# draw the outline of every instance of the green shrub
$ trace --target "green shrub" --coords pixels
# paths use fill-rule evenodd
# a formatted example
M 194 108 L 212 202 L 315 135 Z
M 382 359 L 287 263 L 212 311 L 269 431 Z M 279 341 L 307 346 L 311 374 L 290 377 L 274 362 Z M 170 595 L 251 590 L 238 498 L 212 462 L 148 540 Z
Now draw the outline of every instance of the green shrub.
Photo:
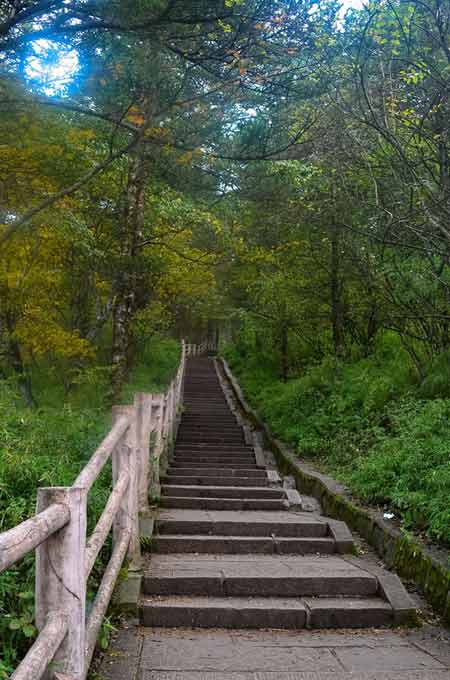
M 266 361 L 264 365 L 256 354 L 247 354 L 244 361 L 235 348 L 226 348 L 225 352 L 248 397 L 275 434 L 292 445 L 301 457 L 312 459 L 330 473 L 347 483 L 355 494 L 368 502 L 389 506 L 402 517 L 405 526 L 426 532 L 432 538 L 450 545 L 450 399 L 445 398 L 450 392 L 450 353 L 437 357 L 425 379 L 420 384 L 415 366 L 395 335 L 387 333 L 379 337 L 373 355 L 344 362 L 328 357 L 319 364 L 308 367 L 301 376 L 284 383 L 277 379 L 276 373 Z
M 35 512 L 37 487 L 46 486 L 70 486 L 89 459 L 110 427 L 109 412 L 106 408 L 109 386 L 109 371 L 101 366 L 77 372 L 75 383 L 64 402 L 64 392 L 50 376 L 47 383 L 40 377 L 37 393 L 40 408 L 33 410 L 24 408 L 13 380 L 0 380 L 0 532 L 15 526 Z M 8 676 L 29 645 L 36 632 L 34 626 L 34 558 L 32 554 L 0 576 L 0 678 Z M 174 374 L 179 360 L 179 343 L 155 337 L 142 352 L 139 363 L 124 391 L 124 401 L 130 401 L 135 391 L 163 391 Z M 89 532 L 93 529 L 104 507 L 110 492 L 110 466 L 107 465 L 90 492 L 88 500 Z M 100 554 L 88 586 L 88 601 L 92 599 L 104 565 L 109 557 L 109 541 Z
M 437 399 L 432 401 L 420 401 L 410 398 L 392 407 L 390 414 L 392 425 L 389 435 L 384 434 L 368 452 L 357 460 L 355 469 L 347 477 L 352 488 L 365 500 L 378 503 L 387 503 L 401 513 L 406 525 L 421 530 L 426 530 L 431 537 L 450 543 L 450 400 Z

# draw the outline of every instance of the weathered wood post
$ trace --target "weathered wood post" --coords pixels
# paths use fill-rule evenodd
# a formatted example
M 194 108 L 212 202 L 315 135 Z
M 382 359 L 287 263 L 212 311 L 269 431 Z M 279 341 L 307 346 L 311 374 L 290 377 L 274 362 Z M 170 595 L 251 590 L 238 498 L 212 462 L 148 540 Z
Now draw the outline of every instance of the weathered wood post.
M 167 391 L 163 396 L 162 409 L 162 434 L 160 454 L 160 467 L 162 463 L 164 466 L 168 465 L 168 454 L 169 432 L 169 416 L 170 412 L 169 405 L 169 395 Z
M 174 379 L 170 386 L 170 436 L 169 449 L 168 454 L 170 462 L 173 457 L 175 437 L 176 435 L 176 413 L 177 409 L 176 392 L 176 384 Z
M 163 410 L 164 394 L 153 395 L 152 408 L 152 427 L 154 440 L 151 455 L 151 471 L 150 494 L 151 498 L 155 499 L 160 497 L 161 489 L 160 485 L 161 463 L 160 459 L 163 442 Z
M 142 512 L 148 509 L 148 503 L 150 483 L 150 436 L 152 428 L 152 401 L 153 395 L 141 392 L 135 395 L 136 422 L 137 436 L 138 460 L 139 511 Z
M 66 504 L 70 512 L 70 522 L 36 548 L 36 622 L 38 629 L 42 631 L 51 613 L 60 612 L 67 617 L 68 631 L 66 636 L 55 655 L 54 660 L 59 670 L 75 680 L 85 680 L 85 619 L 86 585 L 84 566 L 85 559 L 87 501 L 87 493 L 85 489 L 77 487 L 38 488 L 37 513 L 42 512 L 54 503 Z
M 129 569 L 134 570 L 140 569 L 141 565 L 139 530 L 138 501 L 139 497 L 138 476 L 139 467 L 138 463 L 137 426 L 136 409 L 132 406 L 114 406 L 113 411 L 113 424 L 123 415 L 127 415 L 131 421 L 122 438 L 116 446 L 112 455 L 113 483 L 116 484 L 123 470 L 127 470 L 129 474 L 128 492 L 124 495 L 120 509 L 116 516 L 113 526 L 113 541 L 116 545 L 120 540 L 123 531 L 127 531 L 130 537 L 128 551 Z

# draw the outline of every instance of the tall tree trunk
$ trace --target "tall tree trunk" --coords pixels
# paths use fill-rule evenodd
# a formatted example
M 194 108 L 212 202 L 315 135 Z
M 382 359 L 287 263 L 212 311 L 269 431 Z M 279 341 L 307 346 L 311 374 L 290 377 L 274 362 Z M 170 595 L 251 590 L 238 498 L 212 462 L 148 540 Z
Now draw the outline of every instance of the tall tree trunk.
M 130 159 L 129 163 L 128 180 L 120 231 L 121 261 L 120 269 L 117 273 L 115 283 L 115 298 L 113 310 L 112 372 L 112 397 L 116 401 L 120 398 L 123 386 L 129 374 L 131 358 L 132 338 L 132 321 L 135 310 L 137 285 L 139 277 L 134 261 L 139 249 L 139 244 L 142 240 L 144 222 L 145 200 L 145 192 L 147 176 L 147 167 L 144 154 L 144 146 L 139 143 Z
M 281 345 L 280 349 L 281 351 L 281 358 L 282 378 L 285 383 L 288 378 L 289 365 L 288 358 L 288 330 L 287 326 L 282 326 L 281 331 Z
M 330 283 L 331 305 L 331 317 L 333 333 L 334 352 L 337 357 L 343 356 L 345 345 L 342 294 L 341 270 L 340 265 L 340 243 L 341 229 L 337 224 L 333 224 L 331 230 L 331 268 Z
M 35 408 L 37 404 L 33 394 L 31 378 L 24 365 L 20 347 L 17 341 L 10 339 L 9 342 L 9 351 L 11 358 L 11 364 L 18 378 L 18 386 L 27 407 L 31 408 Z

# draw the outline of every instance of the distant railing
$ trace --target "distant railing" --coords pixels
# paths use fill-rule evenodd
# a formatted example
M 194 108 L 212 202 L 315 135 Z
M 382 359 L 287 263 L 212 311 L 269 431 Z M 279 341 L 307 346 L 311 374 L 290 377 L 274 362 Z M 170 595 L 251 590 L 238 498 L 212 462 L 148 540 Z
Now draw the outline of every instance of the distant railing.
M 181 410 L 186 357 L 203 353 L 209 348 L 209 343 L 186 345 L 183 340 L 181 358 L 176 376 L 164 394 L 137 393 L 132 406 L 117 406 L 113 408 L 113 426 L 71 487 L 38 488 L 37 510 L 36 515 L 8 531 L 0 534 L 0 573 L 15 564 L 31 551 L 36 549 L 36 577 L 35 598 L 36 624 L 40 634 L 10 680 L 38 680 L 47 674 L 48 665 L 52 663 L 54 680 L 85 680 L 96 645 L 97 636 L 112 595 L 119 572 L 126 556 L 131 570 L 140 569 L 139 512 L 147 510 L 149 496 L 158 497 L 160 490 L 159 472 L 170 456 L 176 436 Z M 113 487 L 103 512 L 91 536 L 86 538 L 87 512 L 87 494 L 110 458 L 112 462 Z M 86 619 L 86 584 L 97 557 L 112 528 L 113 550 L 90 613 Z
M 211 340 L 207 340 L 199 344 L 186 344 L 186 356 L 199 356 L 209 352 L 217 352 L 217 343 Z

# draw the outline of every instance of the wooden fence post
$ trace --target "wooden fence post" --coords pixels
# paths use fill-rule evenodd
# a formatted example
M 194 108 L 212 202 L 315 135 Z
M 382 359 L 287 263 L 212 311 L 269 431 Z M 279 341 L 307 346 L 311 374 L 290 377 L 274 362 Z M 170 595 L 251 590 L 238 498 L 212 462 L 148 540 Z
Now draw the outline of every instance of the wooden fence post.
M 54 658 L 58 670 L 66 674 L 75 680 L 85 680 L 85 616 L 86 586 L 84 566 L 85 562 L 87 500 L 87 493 L 85 489 L 77 487 L 38 488 L 37 513 L 41 512 L 54 503 L 62 503 L 68 506 L 70 513 L 70 522 L 36 548 L 36 623 L 40 632 L 44 627 L 51 612 L 59 612 L 65 615 L 68 621 L 68 632 Z
M 176 428 L 176 410 L 177 406 L 176 399 L 176 388 L 175 381 L 172 381 L 170 388 L 170 438 L 169 455 L 169 459 L 172 460 L 173 456 L 174 447 L 174 443 Z
M 139 491 L 138 484 L 138 454 L 136 418 L 136 409 L 132 406 L 113 406 L 113 424 L 123 415 L 129 416 L 130 424 L 122 438 L 115 448 L 112 455 L 113 483 L 116 484 L 123 470 L 128 470 L 130 477 L 127 492 L 124 496 L 120 510 L 117 514 L 113 526 L 113 541 L 116 545 L 120 540 L 123 531 L 128 531 L 130 537 L 128 550 L 129 570 L 139 570 L 141 565 L 139 527 L 138 506 Z
M 159 498 L 161 490 L 160 483 L 161 461 L 160 459 L 163 442 L 163 408 L 164 394 L 153 395 L 152 408 L 152 424 L 154 436 L 154 440 L 151 453 L 151 471 L 150 496 L 154 499 Z
M 152 399 L 154 395 L 140 392 L 135 395 L 135 400 L 137 437 L 138 459 L 138 470 L 139 500 L 138 508 L 140 512 L 147 510 L 149 506 L 148 502 L 150 482 L 150 437 L 152 426 Z
M 169 445 L 169 435 L 170 437 L 169 428 L 170 402 L 168 391 L 163 395 L 162 404 L 162 438 L 161 442 L 160 465 L 163 464 L 164 466 L 168 465 L 169 461 L 168 451 Z

